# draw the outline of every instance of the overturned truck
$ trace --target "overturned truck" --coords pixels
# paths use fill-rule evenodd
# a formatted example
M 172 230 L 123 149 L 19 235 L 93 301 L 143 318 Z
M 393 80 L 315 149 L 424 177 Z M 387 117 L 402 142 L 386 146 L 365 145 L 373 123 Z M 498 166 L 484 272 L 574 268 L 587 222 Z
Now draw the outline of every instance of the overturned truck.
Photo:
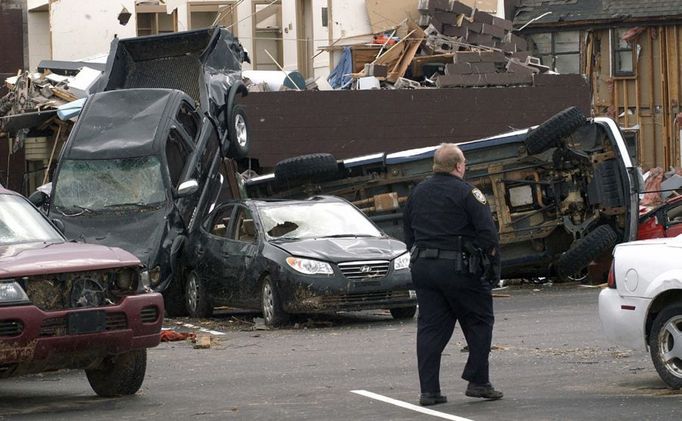
M 466 179 L 486 194 L 499 230 L 502 252 L 502 277 L 508 279 L 516 278 L 536 280 L 540 278 L 565 280 L 585 277 L 589 263 L 608 260 L 610 252 L 616 243 L 635 239 L 637 231 L 639 174 L 629 155 L 622 135 L 615 122 L 607 118 L 586 119 L 574 106 L 561 112 L 537 127 L 458 144 L 467 156 Z M 435 146 L 389 154 L 380 153 L 337 162 L 330 154 L 314 154 L 295 157 L 277 163 L 273 174 L 256 177 L 247 182 L 247 191 L 250 197 L 299 198 L 321 193 L 341 196 L 349 200 L 366 213 L 388 234 L 402 239 L 402 210 L 412 187 L 431 174 Z
M 238 191 L 234 165 L 228 158 L 241 158 L 247 154 L 249 146 L 247 119 L 237 99 L 247 93 L 241 79 L 241 65 L 248 57 L 237 40 L 223 27 L 163 35 L 114 40 L 104 75 L 87 101 L 63 149 L 54 175 L 49 215 L 61 223 L 68 238 L 124 248 L 135 254 L 144 264 L 143 280 L 154 290 L 163 292 L 169 315 L 179 315 L 186 312 L 182 295 L 180 260 L 190 232 L 218 202 Z

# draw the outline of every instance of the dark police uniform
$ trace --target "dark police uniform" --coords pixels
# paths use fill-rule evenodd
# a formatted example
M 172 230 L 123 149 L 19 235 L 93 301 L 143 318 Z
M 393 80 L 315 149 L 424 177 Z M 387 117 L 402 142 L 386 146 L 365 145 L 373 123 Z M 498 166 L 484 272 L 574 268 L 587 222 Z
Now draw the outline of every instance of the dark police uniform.
M 418 369 L 422 393 L 440 393 L 439 375 L 441 354 L 451 337 L 458 319 L 469 347 L 469 356 L 462 375 L 463 379 L 478 384 L 489 383 L 488 357 L 490 351 L 494 319 L 491 289 L 491 284 L 499 282 L 499 243 L 497 229 L 483 193 L 458 177 L 447 173 L 436 173 L 415 187 L 406 204 L 404 215 L 404 233 L 407 246 L 412 252 L 411 274 L 416 290 L 419 307 L 417 345 Z M 492 259 L 494 271 L 484 275 L 472 245 Z

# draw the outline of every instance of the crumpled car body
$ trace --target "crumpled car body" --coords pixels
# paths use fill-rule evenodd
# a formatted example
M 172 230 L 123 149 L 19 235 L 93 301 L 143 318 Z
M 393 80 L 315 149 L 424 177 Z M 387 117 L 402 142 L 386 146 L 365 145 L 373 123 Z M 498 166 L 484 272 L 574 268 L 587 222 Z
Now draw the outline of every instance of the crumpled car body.
M 640 212 L 637 239 L 640 240 L 658 238 L 675 237 L 682 234 L 682 196 L 676 196 L 668 199 L 663 203 L 657 206 L 647 208 L 643 208 Z
M 177 255 L 181 250 L 187 233 L 218 198 L 224 178 L 220 173 L 221 160 L 217 133 L 210 122 L 200 125 L 201 118 L 194 107 L 192 99 L 181 91 L 161 89 L 126 89 L 95 94 L 90 96 L 68 140 L 64 145 L 54 177 L 48 216 L 62 221 L 67 238 L 122 248 L 136 255 L 146 267 L 146 275 L 152 288 L 159 291 L 165 290 L 173 278 Z M 196 185 L 184 193 L 183 182 Z
M 376 309 L 391 309 L 395 316 L 412 317 L 416 304 L 409 270 L 409 255 L 403 243 L 386 235 L 353 206 L 343 199 L 330 197 L 314 197 L 306 200 L 277 201 L 247 200 L 222 204 L 208 216 L 191 238 L 189 258 L 185 263 L 188 310 L 192 316 L 209 316 L 214 306 L 223 305 L 263 310 L 266 324 L 279 325 L 278 317 L 267 313 L 273 311 L 283 314 Z
M 499 230 L 501 247 L 502 275 L 503 279 L 576 279 L 583 276 L 590 262 L 608 257 L 614 244 L 635 239 L 637 232 L 639 178 L 621 133 L 615 122 L 607 118 L 587 119 L 573 107 L 558 114 L 539 126 L 483 139 L 459 143 L 467 159 L 466 179 L 485 194 Z M 245 183 L 250 197 L 297 198 L 315 194 L 330 194 L 344 197 L 365 211 L 386 233 L 402 239 L 402 209 L 412 187 L 432 173 L 434 147 L 430 147 L 387 154 L 381 153 L 338 161 L 322 154 L 295 157 L 278 163 L 273 174 L 252 178 Z
M 113 360 L 127 358 L 133 354 L 139 363 L 146 362 L 146 348 L 158 346 L 163 316 L 163 300 L 160 294 L 147 292 L 140 279 L 141 262 L 135 256 L 121 249 L 66 241 L 59 231 L 27 199 L 0 187 L 0 378 L 60 369 L 85 369 L 89 379 L 94 371 L 98 373 Z M 102 378 L 91 380 L 94 390 L 104 396 L 135 393 L 144 376 L 144 366 L 130 375 L 140 383 L 125 390 L 110 388 Z

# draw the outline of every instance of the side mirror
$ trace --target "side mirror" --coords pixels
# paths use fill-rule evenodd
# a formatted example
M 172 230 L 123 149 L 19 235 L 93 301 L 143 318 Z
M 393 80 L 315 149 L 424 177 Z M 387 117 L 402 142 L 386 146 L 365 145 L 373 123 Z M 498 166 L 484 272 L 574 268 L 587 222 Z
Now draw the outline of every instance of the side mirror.
M 51 220 L 51 221 L 56 228 L 60 231 L 60 233 L 64 234 L 65 227 L 63 221 L 60 219 L 55 218 Z
M 42 208 L 41 207 L 49 202 L 49 196 L 45 193 L 41 191 L 37 190 L 31 194 L 28 198 L 31 203 L 38 208 Z
M 199 188 L 198 182 L 194 179 L 190 179 L 181 183 L 177 188 L 176 197 L 181 198 L 192 194 L 196 192 Z

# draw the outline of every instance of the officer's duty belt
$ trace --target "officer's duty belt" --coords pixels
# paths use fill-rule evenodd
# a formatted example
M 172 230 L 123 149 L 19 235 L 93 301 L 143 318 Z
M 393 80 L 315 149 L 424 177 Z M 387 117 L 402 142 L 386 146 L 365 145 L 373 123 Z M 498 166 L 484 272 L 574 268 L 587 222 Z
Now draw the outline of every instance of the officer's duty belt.
M 413 258 L 438 259 L 442 259 L 457 260 L 461 259 L 466 258 L 466 254 L 460 251 L 450 250 L 434 249 L 430 249 L 416 249 L 413 254 L 414 254 Z

